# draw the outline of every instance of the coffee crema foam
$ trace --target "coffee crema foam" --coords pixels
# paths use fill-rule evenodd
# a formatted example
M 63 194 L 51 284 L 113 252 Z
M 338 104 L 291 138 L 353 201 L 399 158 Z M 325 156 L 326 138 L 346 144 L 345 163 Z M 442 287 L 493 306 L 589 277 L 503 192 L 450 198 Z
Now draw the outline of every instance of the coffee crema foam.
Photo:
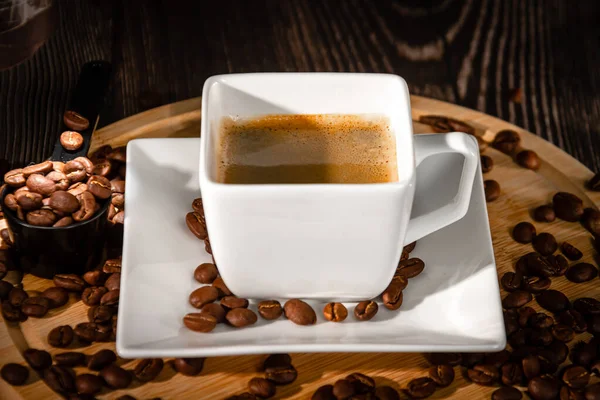
M 333 114 L 317 115 L 270 115 L 253 118 L 240 118 L 226 117 L 222 119 L 217 142 L 217 181 L 221 183 L 256 184 L 265 183 L 381 183 L 398 181 L 395 137 L 391 131 L 389 118 L 381 115 Z

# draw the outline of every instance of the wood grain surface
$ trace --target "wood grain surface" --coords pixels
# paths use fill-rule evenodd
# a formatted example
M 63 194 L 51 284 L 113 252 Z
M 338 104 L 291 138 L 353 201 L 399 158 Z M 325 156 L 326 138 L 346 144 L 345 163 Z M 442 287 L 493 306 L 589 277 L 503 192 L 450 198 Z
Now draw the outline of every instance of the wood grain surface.
M 464 108 L 427 98 L 412 96 L 411 101 L 414 121 L 423 115 L 446 115 L 466 121 L 476 127 L 476 134 L 489 142 L 501 129 L 516 129 L 521 136 L 523 147 L 537 151 L 543 161 L 539 171 L 526 170 L 514 163 L 510 157 L 490 148 L 484 151 L 494 160 L 495 167 L 484 179 L 496 179 L 502 187 L 502 194 L 498 200 L 488 204 L 488 209 L 495 255 L 499 276 L 513 269 L 513 265 L 520 256 L 532 250 L 530 245 L 517 244 L 510 236 L 511 228 L 520 221 L 531 221 L 530 211 L 537 206 L 548 203 L 555 192 L 561 190 L 575 193 L 583 199 L 586 206 L 597 208 L 600 203 L 600 192 L 589 192 L 584 185 L 593 173 L 569 155 L 540 138 L 499 119 Z M 428 363 L 422 354 L 394 353 L 331 353 L 327 354 L 292 354 L 292 361 L 298 372 L 298 379 L 290 385 L 278 387 L 275 399 L 308 399 L 317 388 L 332 383 L 357 370 L 374 377 L 377 385 L 389 385 L 399 390 L 403 389 L 411 379 L 427 375 Z M 142 399 L 159 397 L 163 399 L 220 399 L 246 391 L 247 382 L 253 377 L 262 376 L 259 368 L 265 356 L 209 357 L 200 376 L 190 378 L 177 374 L 167 364 L 156 381 L 144 384 L 136 382 L 128 389 L 109 392 L 105 389 L 98 398 L 113 399 L 126 393 Z M 139 137 L 194 137 L 199 135 L 200 111 L 200 98 L 195 98 L 148 111 L 120 121 L 97 132 L 92 150 L 104 144 L 123 145 L 129 140 Z M 24 364 L 20 352 L 29 347 L 46 349 L 53 354 L 65 351 L 49 347 L 46 339 L 48 332 L 57 325 L 66 324 L 73 326 L 86 320 L 86 306 L 73 295 L 68 305 L 51 311 L 46 317 L 39 319 L 30 318 L 20 325 L 0 322 L 0 359 L 2 363 L 13 362 Z M 593 251 L 589 233 L 578 224 L 558 220 L 550 224 L 534 223 L 538 230 L 553 233 L 559 242 L 567 240 L 585 253 L 583 260 L 597 265 L 597 254 Z M 455 367 L 456 379 L 449 387 L 437 390 L 431 399 L 487 399 L 497 387 L 483 387 L 465 380 L 463 368 Z M 23 387 L 10 387 L 0 379 L 0 399 L 48 399 L 56 397 L 34 373 Z M 563 277 L 553 278 L 552 288 L 564 291 L 571 300 L 585 296 L 600 299 L 600 288 L 597 279 L 587 283 L 573 284 Z M 52 286 L 52 282 L 27 275 L 20 277 L 14 270 L 8 277 L 13 283 L 21 280 L 26 290 L 31 293 Z M 101 348 L 114 349 L 114 343 L 98 343 L 77 349 L 91 355 Z M 430 132 L 432 127 L 415 122 L 415 133 Z M 137 361 L 120 359 L 117 363 L 131 370 Z M 589 339 L 590 335 L 583 332 L 570 345 L 581 339 Z M 529 305 L 542 311 L 534 299 Z M 591 384 L 600 381 L 598 377 L 592 377 Z M 85 368 L 77 367 L 76 371 L 81 374 Z M 0 220 L 0 230 L 4 221 Z
M 150 108 L 200 95 L 204 79 L 216 73 L 271 71 L 339 71 L 396 73 L 406 78 L 412 94 L 428 96 L 476 109 L 509 121 L 554 143 L 594 171 L 600 170 L 600 55 L 600 2 L 593 0 L 568 1 L 564 0 L 404 0 L 325 0 L 223 0 L 212 2 L 188 0 L 173 1 L 113 0 L 58 0 L 57 4 L 60 17 L 58 28 L 47 44 L 31 59 L 16 67 L 0 73 L 0 172 L 8 167 L 41 160 L 48 156 L 59 132 L 61 116 L 76 81 L 78 70 L 86 61 L 99 58 L 111 61 L 116 69 L 101 126 Z M 509 101 L 511 90 L 521 88 L 522 103 Z

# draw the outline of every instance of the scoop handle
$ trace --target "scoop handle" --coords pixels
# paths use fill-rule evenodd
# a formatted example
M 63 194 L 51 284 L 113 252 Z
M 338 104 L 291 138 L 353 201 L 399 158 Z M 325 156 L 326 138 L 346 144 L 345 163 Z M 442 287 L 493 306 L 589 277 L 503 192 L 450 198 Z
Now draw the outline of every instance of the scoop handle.
M 99 114 L 103 106 L 105 94 L 109 85 L 111 73 L 111 64 L 105 61 L 99 60 L 95 60 L 87 63 L 82 67 L 77 84 L 71 98 L 68 110 L 74 111 L 83 116 L 89 121 L 89 128 L 79 132 L 83 137 L 84 141 L 82 146 L 77 151 L 70 151 L 65 149 L 60 142 L 60 134 L 66 130 L 70 130 L 62 121 L 61 125 L 61 131 L 58 136 L 51 159 L 53 161 L 59 161 L 66 162 L 81 156 L 86 157 L 90 147 L 92 135 L 96 128 L 99 118 Z

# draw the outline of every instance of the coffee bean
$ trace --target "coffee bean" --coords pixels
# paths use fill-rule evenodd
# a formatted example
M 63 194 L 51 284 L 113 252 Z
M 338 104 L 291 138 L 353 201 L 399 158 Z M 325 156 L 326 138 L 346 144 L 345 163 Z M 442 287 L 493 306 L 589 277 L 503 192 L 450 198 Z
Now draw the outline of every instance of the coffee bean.
M 600 173 L 596 173 L 587 183 L 587 187 L 589 190 L 596 191 L 600 191 Z
M 549 311 L 554 313 L 558 313 L 566 310 L 571 308 L 570 302 L 566 296 L 561 292 L 554 290 L 550 289 L 545 291 L 544 291 L 536 296 L 536 300 L 539 305 L 543 308 Z
M 33 192 L 24 192 L 26 193 L 21 193 L 16 197 L 17 203 L 21 208 L 24 211 L 36 210 L 42 207 L 43 203 L 43 195 Z
M 209 313 L 204 312 L 202 313 L 189 313 L 183 317 L 183 321 L 185 326 L 189 329 L 198 332 L 209 332 L 213 330 L 216 326 L 217 322 L 217 318 Z
M 272 366 L 265 368 L 265 378 L 275 383 L 275 385 L 286 385 L 293 382 L 297 377 L 297 372 L 295 368 L 291 365 L 282 365 L 278 366 Z
M 532 241 L 532 244 L 535 250 L 542 255 L 548 255 L 552 254 L 557 250 L 558 246 L 556 240 L 553 235 L 549 233 L 544 232 L 535 236 Z
M 22 313 L 21 308 L 13 305 L 7 300 L 2 302 L 2 313 L 3 317 L 6 321 L 15 322 L 22 322 L 28 318 Z
M 563 386 L 560 391 L 560 400 L 586 400 L 583 390 L 579 390 L 570 388 L 567 386 Z
M 197 198 L 193 200 L 192 205 L 191 205 L 193 210 L 198 213 L 204 215 L 203 202 L 202 198 Z
M 218 271 L 215 265 L 211 263 L 203 263 L 198 266 L 194 272 L 194 278 L 199 282 L 204 284 L 208 284 L 212 283 L 216 279 L 218 275 Z
M 400 400 L 400 396 L 397 391 L 393 388 L 389 386 L 377 386 L 375 393 L 375 398 L 379 400 Z M 331 397 L 315 397 L 316 391 L 311 400 L 335 400 L 335 397 L 329 398 Z
M 270 355 L 264 360 L 262 370 L 266 370 L 267 368 L 271 368 L 284 366 L 288 366 L 292 365 L 292 360 L 290 354 L 278 353 Z
M 408 279 L 413 278 L 419 275 L 423 270 L 425 266 L 424 262 L 418 258 L 409 258 L 409 259 L 399 262 L 398 266 L 396 270 L 395 275 L 403 276 Z
M 488 386 L 493 385 L 499 378 L 499 372 L 497 367 L 491 365 L 479 364 L 467 370 L 467 374 L 470 380 L 478 384 Z
M 368 376 L 358 372 L 354 372 L 346 377 L 345 379 L 352 383 L 353 386 L 356 393 L 359 394 L 373 393 L 375 390 L 375 382 L 372 378 Z
M 280 303 L 275 300 L 266 300 L 258 303 L 257 307 L 259 315 L 263 318 L 267 320 L 272 320 L 277 319 L 283 314 L 283 310 Z
M 236 308 L 248 308 L 249 303 L 247 299 L 241 298 L 239 298 L 235 296 L 225 296 L 220 300 L 220 304 L 224 307 L 226 311 Z
M 109 290 L 102 286 L 93 286 L 85 289 L 81 295 L 81 299 L 84 304 L 88 306 L 93 306 L 99 304 L 101 299 Z
M 515 271 L 516 273 L 521 275 L 522 276 L 527 276 L 531 275 L 529 270 L 529 266 L 530 260 L 540 255 L 534 252 L 531 252 L 524 255 L 519 258 L 515 265 Z
M 103 378 L 107 385 L 113 389 L 122 389 L 127 387 L 131 384 L 132 376 L 130 372 L 118 366 L 113 364 L 106 367 L 100 372 L 101 377 Z
M 403 247 L 403 251 L 404 251 L 410 254 L 415 248 L 417 243 L 418 242 L 414 241 Z
M 49 205 L 55 210 L 65 213 L 71 213 L 77 211 L 79 208 L 79 202 L 75 196 L 68 192 L 64 191 L 55 191 L 50 197 Z
M 595 336 L 596 336 L 600 335 L 600 315 L 590 315 L 589 317 L 588 315 L 587 327 L 587 331 Z
M 533 379 L 535 377 L 540 375 L 541 371 L 541 366 L 539 356 L 530 354 L 522 359 L 522 370 L 525 377 L 529 380 Z
M 367 300 L 360 302 L 355 306 L 354 312 L 355 318 L 361 321 L 367 321 L 372 319 L 376 314 L 378 310 L 378 306 L 376 302 Z
M 453 382 L 455 375 L 454 370 L 451 366 L 447 365 L 438 365 L 430 368 L 428 374 L 429 378 L 434 381 L 436 385 L 440 387 L 444 387 L 448 386 Z
M 94 215 L 96 207 L 96 202 L 95 198 L 89 191 L 85 191 L 77 196 L 80 206 L 78 210 L 71 215 L 73 219 L 78 222 L 85 221 L 89 219 Z
M 301 300 L 297 299 L 289 299 L 284 305 L 284 313 L 286 318 L 298 325 L 312 325 L 316 323 L 316 315 L 312 307 L 305 302 Z
M 528 326 L 535 329 L 543 329 L 550 328 L 554 323 L 553 318 L 544 313 L 536 313 L 531 316 L 528 320 Z
M 15 195 L 11 193 L 5 196 L 4 201 L 4 205 L 9 209 L 13 211 L 16 211 L 19 206 Z
M 66 347 L 71 344 L 72 340 L 73 340 L 74 334 L 73 330 L 70 326 L 66 325 L 62 325 L 52 329 L 49 333 L 47 339 L 49 344 L 54 347 L 62 348 Z
M 97 270 L 93 270 L 85 273 L 82 277 L 83 280 L 88 284 L 92 286 L 100 286 L 104 284 L 107 275 L 101 271 Z
M 77 376 L 75 380 L 75 386 L 78 393 L 87 394 L 93 395 L 101 391 L 104 382 L 102 378 L 98 376 L 93 374 L 85 373 Z
M 90 370 L 99 371 L 115 362 L 117 358 L 116 354 L 112 350 L 104 349 L 95 353 L 89 360 L 87 365 Z
M 23 357 L 32 369 L 37 370 L 42 370 L 48 368 L 52 363 L 52 359 L 51 355 L 47 351 L 30 348 L 23 352 Z
M 211 315 L 216 319 L 216 323 L 221 323 L 225 322 L 226 311 L 220 304 L 214 303 L 208 303 L 210 304 L 205 304 L 201 309 L 201 313 L 205 313 Z
M 517 389 L 513 387 L 505 387 L 495 390 L 492 394 L 492 400 L 518 400 L 522 399 L 522 392 Z
M 517 290 L 510 293 L 502 300 L 502 304 L 504 308 L 518 308 L 528 303 L 533 299 L 531 293 L 521 290 Z
M 76 112 L 71 110 L 67 110 L 63 115 L 63 121 L 66 126 L 71 129 L 77 131 L 81 131 L 86 130 L 89 126 L 89 122 L 87 118 Z
M 580 333 L 586 331 L 587 327 L 587 324 L 583 316 L 578 311 L 571 309 L 572 310 L 567 310 L 558 314 L 558 321 L 563 324 L 573 329 L 575 332 Z
M 383 293 L 382 296 L 383 305 L 390 310 L 395 310 L 399 309 L 402 304 L 403 300 L 402 286 L 394 283 L 391 283 L 386 289 Z
M 16 188 L 24 186 L 26 182 L 26 178 L 23 173 L 23 169 L 14 169 L 9 171 L 4 174 L 4 182 L 8 185 L 12 187 L 16 187 Z
M 87 182 L 88 187 L 88 191 L 92 194 L 98 199 L 106 199 L 112 196 L 111 183 L 107 178 L 100 175 L 92 175 Z
M 591 264 L 587 263 L 578 263 L 568 269 L 565 275 L 568 280 L 575 283 L 580 283 L 587 282 L 598 276 L 598 269 Z
M 56 227 L 63 227 L 68 226 L 73 224 L 73 219 L 70 217 L 64 217 L 60 219 L 51 226 Z
M 227 312 L 226 317 L 227 322 L 234 327 L 239 328 L 254 324 L 257 320 L 257 315 L 252 311 L 246 308 L 236 308 Z
M 536 229 L 531 223 L 527 222 L 520 222 L 514 227 L 513 232 L 513 237 L 517 242 L 525 244 L 531 242 L 536 235 Z
M 115 169 L 113 162 L 109 160 L 104 159 L 102 160 L 98 160 L 94 162 L 94 167 L 91 174 L 107 177 L 111 175 L 112 175 Z
M 115 312 L 113 307 L 105 306 L 99 305 L 101 306 L 93 306 L 89 308 L 87 313 L 89 322 L 92 322 L 98 324 L 102 324 L 110 322 Z
M 262 378 L 255 377 L 250 380 L 248 384 L 248 388 L 249 392 L 261 398 L 269 398 L 274 396 L 276 392 L 276 387 L 274 383 L 266 379 Z
M 581 298 L 577 299 L 573 302 L 574 309 L 584 315 L 595 315 L 600 314 L 600 301 L 593 298 L 585 297 Z
M 197 375 L 202 371 L 205 358 L 176 358 L 173 362 L 173 367 L 175 370 L 177 372 L 187 376 L 193 376 Z
M 125 208 L 124 207 L 125 201 L 124 194 L 118 193 L 113 193 L 111 196 L 111 204 L 115 207 L 119 209 Z
M 548 278 L 541 278 L 536 276 L 532 276 L 523 279 L 522 284 L 522 289 L 534 294 L 540 293 L 545 290 L 549 288 L 551 284 L 551 280 Z
M 200 217 L 199 213 L 195 212 L 191 212 L 186 215 L 185 221 L 189 229 L 195 236 L 201 240 L 203 240 L 208 237 L 206 229 L 204 225 L 200 221 Z
M 558 325 L 554 325 L 551 329 L 551 332 L 554 338 L 562 342 L 570 342 L 574 337 L 574 332 L 572 328 L 564 324 L 556 324 Z
M 73 371 L 65 367 L 53 365 L 49 369 L 45 371 L 44 375 L 44 379 L 46 383 L 51 389 L 60 394 L 65 394 L 70 393 L 75 391 L 75 384 L 74 375 Z
M 563 242 L 560 247 L 562 252 L 568 259 L 572 261 L 576 261 L 582 258 L 583 256 L 582 252 L 574 246 L 567 242 Z
M 511 155 L 518 147 L 520 143 L 520 138 L 517 132 L 510 130 L 503 130 L 497 133 L 492 143 L 492 147 L 506 154 Z
M 436 389 L 436 385 L 432 379 L 425 377 L 412 379 L 407 385 L 406 392 L 411 398 L 420 399 L 426 398 L 430 396 L 434 393 Z
M 0 371 L 0 376 L 9 384 L 15 386 L 19 386 L 24 384 L 27 380 L 29 376 L 29 370 L 25 367 L 21 365 L 14 363 L 8 363 L 3 366 Z
M 539 346 L 547 346 L 553 341 L 553 337 L 549 329 L 532 329 L 529 333 L 527 340 L 528 344 Z
M 328 384 L 320 387 L 314 392 L 311 398 L 311 400 L 337 400 L 336 396 L 333 393 L 333 385 Z M 378 398 L 381 400 L 386 400 L 386 398 L 384 397 L 379 396 Z M 398 398 L 393 400 L 399 400 L 399 396 Z
M 508 386 L 519 385 L 523 384 L 524 378 L 523 371 L 521 365 L 515 362 L 508 362 L 501 366 L 501 379 L 502 383 Z
M 584 392 L 585 400 L 596 400 L 600 399 L 600 385 L 599 383 L 596 383 L 592 384 L 587 387 L 586 388 Z
M 584 367 L 580 366 L 569 366 L 563 371 L 562 376 L 562 381 L 568 386 L 575 389 L 581 389 L 585 387 L 588 383 L 590 378 L 590 374 Z
M 563 363 L 566 359 L 569 352 L 569 349 L 565 343 L 558 341 L 554 341 L 545 349 L 554 357 L 553 362 L 558 365 Z
M 120 294 L 120 289 L 115 289 L 107 292 L 101 297 L 100 302 L 101 305 L 110 306 L 117 306 L 119 302 Z
M 330 302 L 325 305 L 323 311 L 324 316 L 326 320 L 334 322 L 340 322 L 344 321 L 347 317 L 348 313 L 346 307 L 341 303 Z
M 122 272 L 121 271 L 122 265 L 122 259 L 120 258 L 116 258 L 114 259 L 110 259 L 106 260 L 101 271 L 107 274 L 118 273 Z
M 531 380 L 528 385 L 528 389 L 529 393 L 534 400 L 549 400 L 558 398 L 560 390 L 560 384 L 558 380 L 550 375 L 544 375 L 535 377 Z
M 483 173 L 487 173 L 491 171 L 493 169 L 494 163 L 492 158 L 486 155 L 481 155 L 481 165 L 482 171 Z
M 63 172 L 57 171 L 50 171 L 46 176 L 46 178 L 51 180 L 54 182 L 56 191 L 67 191 L 70 185 L 70 182 L 67 177 Z
M 56 222 L 57 218 L 55 214 L 51 211 L 46 209 L 41 209 L 39 210 L 34 210 L 27 213 L 25 217 L 26 221 L 30 224 L 36 226 L 50 227 Z
M 109 276 L 104 285 L 109 291 L 120 289 L 120 282 L 121 274 L 119 273 L 114 273 Z
M 229 296 L 233 294 L 225 284 L 225 283 L 221 277 L 217 277 L 212 283 L 212 287 L 216 288 L 218 292 L 218 298 L 221 298 L 225 296 Z
M 572 348 L 570 352 L 570 358 L 573 363 L 582 366 L 588 367 L 596 360 L 598 350 L 596 344 L 592 342 L 587 343 L 582 341 L 578 341 Z
M 333 395 L 338 399 L 348 399 L 352 397 L 352 396 L 356 394 L 354 388 L 353 384 L 349 381 L 345 379 L 337 380 L 333 386 Z
M 75 151 L 79 149 L 83 145 L 84 139 L 82 135 L 77 132 L 73 131 L 64 131 L 60 136 L 60 143 L 66 150 L 71 151 Z
M 585 208 L 583 215 L 581 219 L 582 225 L 591 233 L 595 236 L 600 235 L 600 211 L 596 210 L 592 208 Z
M 146 382 L 154 380 L 160 373 L 162 371 L 164 364 L 163 360 L 159 358 L 152 359 L 144 359 L 138 362 L 134 370 L 134 374 L 137 379 L 142 382 Z
M 507 272 L 503 274 L 501 280 L 501 284 L 503 288 L 507 291 L 512 292 L 520 288 L 521 287 L 522 277 L 520 274 L 512 272 Z
M 87 184 L 80 182 L 78 182 L 73 184 L 68 188 L 67 192 L 77 197 L 88 190 Z
M 50 302 L 47 298 L 40 296 L 34 296 L 36 297 L 31 297 L 24 300 L 21 306 L 21 311 L 26 315 L 30 317 L 40 318 L 44 316 L 47 312 L 50 307 Z
M 44 196 L 50 196 L 56 189 L 55 182 L 48 178 L 47 179 L 44 175 L 37 173 L 29 175 L 26 181 L 26 185 L 28 189 L 32 192 L 38 193 Z M 18 201 L 18 195 L 17 198 Z
M 390 288 L 394 285 L 394 290 L 398 290 L 402 291 L 407 287 L 408 283 L 408 279 L 406 276 L 397 274 L 393 276 L 392 280 L 388 286 L 388 288 Z
M 557 217 L 564 220 L 572 222 L 576 222 L 582 217 L 583 213 L 583 203 L 581 199 L 574 195 L 570 193 L 564 192 L 557 192 L 553 197 L 553 207 Z
M 195 290 L 190 294 L 189 299 L 190 304 L 194 307 L 199 309 L 206 304 L 214 302 L 219 297 L 217 289 L 211 286 L 204 286 Z
M 544 205 L 537 207 L 534 211 L 533 216 L 534 220 L 538 221 L 539 222 L 552 222 L 554 221 L 556 217 L 554 209 L 550 206 L 546 205 Z
M 16 307 L 20 307 L 25 300 L 29 297 L 27 293 L 24 290 L 19 287 L 13 287 L 9 293 L 8 296 L 8 300 L 12 305 Z
M 57 287 L 65 289 L 69 291 L 78 292 L 82 291 L 85 286 L 85 282 L 78 275 L 72 274 L 56 274 L 53 279 L 54 285 Z
M 527 274 L 525 275 L 530 275 L 542 277 L 546 277 L 557 276 L 562 272 L 561 267 L 558 263 L 556 258 L 551 255 L 545 257 L 536 253 L 532 255 L 528 255 L 526 259 L 527 267 L 526 266 Z
M 42 296 L 46 298 L 50 301 L 50 308 L 55 308 L 60 307 L 64 305 L 68 302 L 69 298 L 68 292 L 64 289 L 60 287 L 51 287 L 42 292 Z
M 23 168 L 22 172 L 25 178 L 26 178 L 33 174 L 44 175 L 52 171 L 54 166 L 51 161 L 45 161 L 40 163 L 32 165 L 26 166 L 28 167 Z
M 501 191 L 500 186 L 497 181 L 493 180 L 485 180 L 484 183 L 484 189 L 486 201 L 489 202 L 495 201 L 500 195 Z
M 516 156 L 516 160 L 519 165 L 525 168 L 533 170 L 538 170 L 541 165 L 541 161 L 537 153 L 531 150 L 523 150 L 518 152 Z
M 57 365 L 72 367 L 85 365 L 86 355 L 80 352 L 65 352 L 63 353 L 59 353 L 54 356 L 54 360 Z

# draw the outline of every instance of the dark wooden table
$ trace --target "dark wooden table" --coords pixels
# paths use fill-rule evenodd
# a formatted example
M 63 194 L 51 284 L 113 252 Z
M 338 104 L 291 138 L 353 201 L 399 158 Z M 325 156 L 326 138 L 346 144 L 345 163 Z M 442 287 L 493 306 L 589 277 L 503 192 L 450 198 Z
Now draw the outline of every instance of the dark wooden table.
M 474 108 L 510 121 L 547 139 L 574 156 L 592 170 L 600 170 L 600 4 L 597 0 L 566 1 L 554 0 L 407 0 L 222 0 L 216 1 L 58 0 L 60 24 L 48 43 L 31 59 L 11 70 L 0 72 L 0 170 L 48 157 L 59 131 L 61 118 L 81 65 L 87 61 L 100 58 L 112 61 L 116 70 L 101 126 L 152 107 L 200 95 L 204 80 L 212 74 L 232 72 L 274 71 L 347 71 L 396 73 L 406 78 L 412 93 L 436 98 Z M 522 92 L 522 102 L 511 101 L 511 92 L 519 87 Z

